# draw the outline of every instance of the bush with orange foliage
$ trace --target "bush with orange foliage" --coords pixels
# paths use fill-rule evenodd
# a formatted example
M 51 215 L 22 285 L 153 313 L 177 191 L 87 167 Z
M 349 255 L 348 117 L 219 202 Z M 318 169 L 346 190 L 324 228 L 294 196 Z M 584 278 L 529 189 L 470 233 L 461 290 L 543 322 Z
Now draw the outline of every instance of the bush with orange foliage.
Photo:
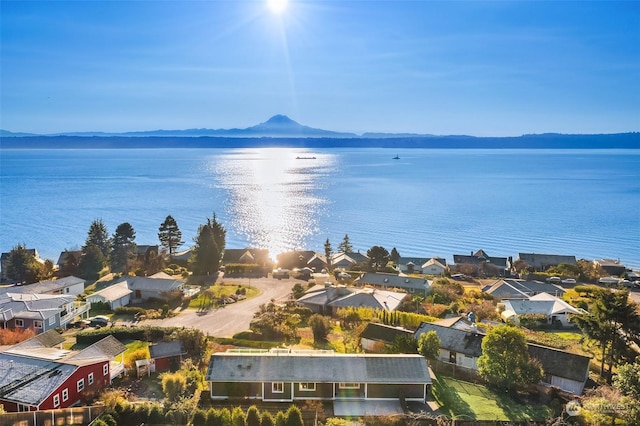
M 0 345 L 13 345 L 21 342 L 35 336 L 35 332 L 31 329 L 0 329 Z

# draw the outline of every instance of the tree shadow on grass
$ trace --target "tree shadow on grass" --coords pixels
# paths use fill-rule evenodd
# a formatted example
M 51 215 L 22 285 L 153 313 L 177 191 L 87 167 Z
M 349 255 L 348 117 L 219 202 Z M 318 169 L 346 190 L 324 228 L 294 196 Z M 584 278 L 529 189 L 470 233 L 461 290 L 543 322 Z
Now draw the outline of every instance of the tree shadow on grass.
M 494 398 L 498 407 L 502 409 L 509 421 L 526 421 L 530 420 L 539 421 L 548 420 L 552 413 L 549 407 L 539 404 L 527 403 L 519 401 L 517 397 L 512 393 L 503 390 L 499 390 L 493 390 Z
M 435 401 L 438 403 L 440 412 L 450 418 L 455 419 L 463 418 L 464 419 L 476 419 L 475 413 L 469 404 L 468 404 L 459 396 L 458 391 L 455 387 L 449 385 L 443 377 L 436 377 L 433 382 L 432 387 L 432 391 Z

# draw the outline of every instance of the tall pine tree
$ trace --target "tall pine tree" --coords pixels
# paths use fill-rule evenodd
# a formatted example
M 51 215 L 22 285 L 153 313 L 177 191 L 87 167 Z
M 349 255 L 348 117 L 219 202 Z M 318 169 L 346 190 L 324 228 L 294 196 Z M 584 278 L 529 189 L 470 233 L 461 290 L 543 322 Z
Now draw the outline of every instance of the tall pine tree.
M 112 249 L 110 261 L 111 270 L 114 272 L 118 272 L 122 271 L 128 274 L 131 264 L 135 262 L 136 254 L 135 231 L 131 225 L 127 222 L 118 225 L 112 237 Z
M 175 219 L 169 214 L 159 228 L 158 237 L 161 243 L 161 245 L 167 249 L 171 258 L 178 247 L 185 243 L 182 239 L 182 233 L 179 228 Z
M 218 271 L 226 242 L 226 231 L 214 214 L 213 219 L 207 218 L 207 224 L 199 226 L 198 234 L 194 241 L 195 243 L 192 254 L 191 261 L 194 274 L 199 275 L 210 275 Z

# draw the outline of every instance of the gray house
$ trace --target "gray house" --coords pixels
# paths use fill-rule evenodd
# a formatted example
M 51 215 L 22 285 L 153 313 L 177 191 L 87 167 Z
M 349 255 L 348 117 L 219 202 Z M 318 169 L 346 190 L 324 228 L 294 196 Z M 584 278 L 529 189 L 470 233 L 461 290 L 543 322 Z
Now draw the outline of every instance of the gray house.
M 87 296 L 86 300 L 92 303 L 96 303 L 96 302 L 108 304 L 111 310 L 115 309 L 122 306 L 127 306 L 130 302 L 133 291 L 129 289 L 126 281 L 124 281 L 110 286 L 91 294 Z
M 277 349 L 267 352 L 232 352 L 216 353 L 212 355 L 206 377 L 210 385 L 210 397 L 215 400 L 238 399 L 253 399 L 267 402 L 291 402 L 299 400 L 318 400 L 360 403 L 368 401 L 399 401 L 401 395 L 408 401 L 424 401 L 431 381 L 426 358 L 415 354 L 340 354 L 329 351 L 293 351 Z
M 0 327 L 7 328 L 32 329 L 38 334 L 59 327 L 65 328 L 70 321 L 79 316 L 84 317 L 89 315 L 90 303 L 76 301 L 75 296 L 35 294 L 6 293 L 0 297 Z
M 394 274 L 382 273 L 366 273 L 354 282 L 358 285 L 367 285 L 385 289 L 400 289 L 412 294 L 418 294 L 426 296 L 432 283 L 428 280 L 423 278 L 416 278 Z

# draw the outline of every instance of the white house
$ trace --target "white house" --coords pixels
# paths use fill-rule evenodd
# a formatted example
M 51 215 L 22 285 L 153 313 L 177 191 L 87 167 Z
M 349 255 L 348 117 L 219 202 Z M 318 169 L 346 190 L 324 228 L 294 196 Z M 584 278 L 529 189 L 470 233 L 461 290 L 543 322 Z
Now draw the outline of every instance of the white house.
M 86 300 L 92 303 L 100 302 L 101 303 L 108 303 L 112 311 L 117 307 L 126 306 L 130 303 L 131 299 L 132 290 L 128 288 L 126 281 L 109 286 L 86 297 Z
M 576 308 L 564 301 L 554 296 L 547 293 L 540 293 L 527 299 L 509 300 L 503 300 L 505 310 L 500 314 L 503 318 L 508 317 L 512 318 L 516 316 L 527 314 L 543 314 L 547 316 L 548 323 L 559 323 L 565 327 L 570 325 L 569 315 L 574 314 L 580 314 L 586 311 Z
M 447 269 L 446 264 L 442 262 L 442 259 L 438 258 L 431 258 L 421 266 L 422 274 L 431 275 L 443 275 Z

